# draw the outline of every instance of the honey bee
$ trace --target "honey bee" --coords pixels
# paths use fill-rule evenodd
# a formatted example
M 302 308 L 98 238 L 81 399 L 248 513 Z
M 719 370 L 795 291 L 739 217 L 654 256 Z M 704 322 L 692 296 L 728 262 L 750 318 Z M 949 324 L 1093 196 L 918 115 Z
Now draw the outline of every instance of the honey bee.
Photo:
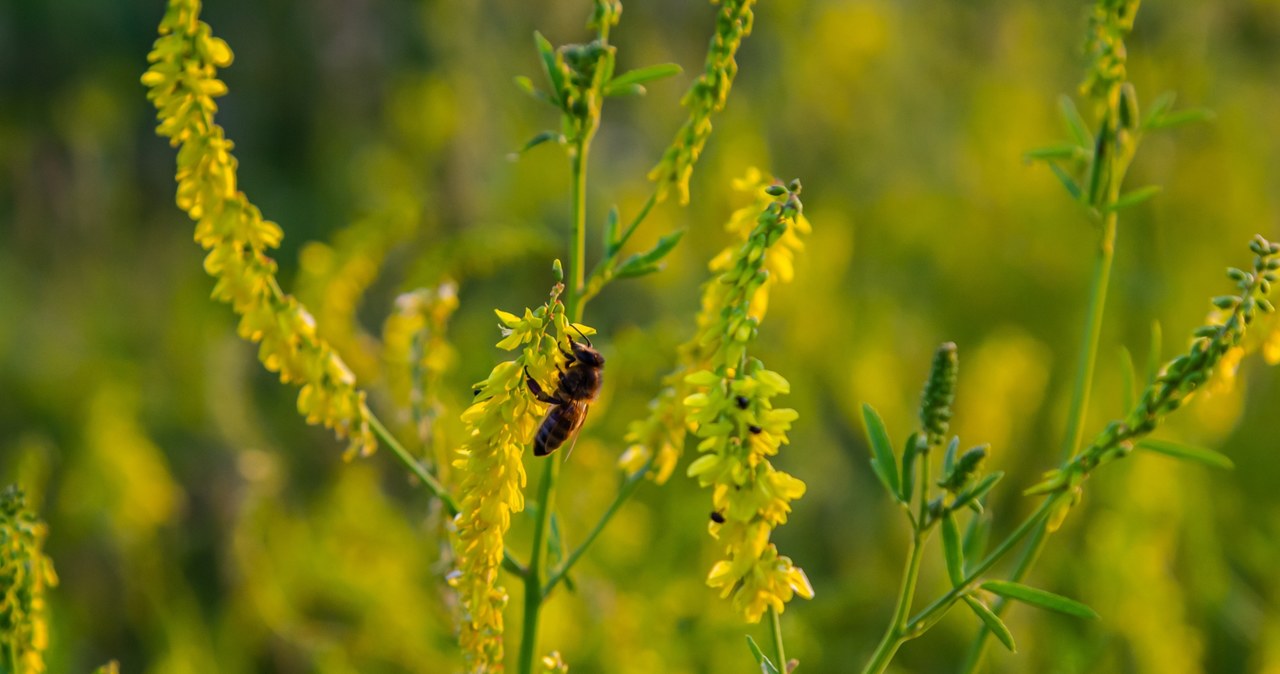
M 526 383 L 533 396 L 541 402 L 551 405 L 535 435 L 534 444 L 534 456 L 544 456 L 556 450 L 573 435 L 580 429 L 586 417 L 590 403 L 594 401 L 601 387 L 604 359 L 598 351 L 593 348 L 589 339 L 579 331 L 586 343 L 570 340 L 571 351 L 560 349 L 566 360 L 566 366 L 563 370 L 557 365 L 558 379 L 554 392 L 549 396 L 525 368 Z

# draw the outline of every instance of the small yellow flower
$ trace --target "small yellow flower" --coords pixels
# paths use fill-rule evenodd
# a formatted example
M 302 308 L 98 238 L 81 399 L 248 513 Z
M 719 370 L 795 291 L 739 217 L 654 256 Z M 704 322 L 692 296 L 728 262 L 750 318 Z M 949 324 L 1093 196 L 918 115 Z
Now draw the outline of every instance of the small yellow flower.
M 24 494 L 15 486 L 8 486 L 0 495 L 0 578 L 5 582 L 0 587 L 0 655 L 8 655 L 19 665 L 16 674 L 39 674 L 46 671 L 42 653 L 48 648 L 48 629 L 45 616 L 46 602 L 44 595 L 46 588 L 57 585 L 58 580 L 51 561 L 43 552 L 43 544 L 48 532 L 47 526 L 27 510 Z

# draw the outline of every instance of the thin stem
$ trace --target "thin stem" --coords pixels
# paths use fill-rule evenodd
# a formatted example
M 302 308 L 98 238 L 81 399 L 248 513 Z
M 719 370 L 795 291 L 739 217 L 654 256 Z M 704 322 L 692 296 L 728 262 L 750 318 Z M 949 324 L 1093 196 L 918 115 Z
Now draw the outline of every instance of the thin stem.
M 1078 451 L 1083 435 L 1083 429 L 1095 370 L 1111 270 L 1113 265 L 1117 223 L 1117 213 L 1111 210 L 1104 218 L 1102 235 L 1096 257 L 1090 292 L 1088 311 L 1082 343 L 1083 348 L 1077 368 L 1068 416 L 1068 424 L 1063 443 L 1062 452 L 1064 459 L 1069 459 Z
M 777 660 L 777 667 L 780 672 L 788 672 L 787 663 L 780 620 L 780 614 L 775 608 L 770 607 L 771 620 L 770 625 L 775 648 L 775 652 Z
M 897 651 L 907 639 L 905 633 L 906 621 L 915 592 L 921 560 L 924 540 L 918 533 L 913 536 L 912 545 L 904 571 L 901 585 L 893 617 L 873 655 L 863 670 L 863 674 L 879 674 L 885 671 Z
M 420 479 L 432 494 L 441 500 L 450 516 L 455 516 L 459 511 L 457 504 L 446 488 L 395 438 L 375 415 L 370 411 L 367 416 L 371 428 L 381 441 L 414 475 Z M 522 577 L 527 574 L 527 569 L 517 561 L 509 550 L 504 550 L 503 568 L 516 575 Z
M 557 568 L 551 572 L 542 590 L 542 596 L 547 597 L 558 583 L 564 579 L 577 561 L 593 543 L 623 504 L 635 491 L 647 473 L 655 458 L 651 456 L 643 466 L 624 481 L 613 501 L 587 536 Z
M 535 525 L 532 551 L 527 572 L 524 577 L 525 592 L 524 617 L 518 671 L 522 674 L 532 674 L 535 656 L 537 633 L 540 610 L 543 598 L 541 578 L 545 556 L 546 539 L 554 503 L 554 487 L 558 475 L 560 463 L 559 457 L 552 456 L 546 463 L 538 495 L 538 515 Z
M 905 632 L 908 638 L 915 638 L 937 622 L 945 613 L 961 596 L 969 591 L 973 583 L 1008 553 L 1024 538 L 1045 520 L 1059 495 L 1051 495 L 1045 498 L 1037 510 L 1031 515 L 970 572 L 966 576 L 961 584 L 955 587 L 929 605 L 908 623 Z
M 554 456 L 547 460 L 537 500 L 538 513 L 528 567 L 523 576 L 525 587 L 524 618 L 517 672 L 521 674 L 532 674 L 535 655 L 540 608 L 544 599 L 543 584 L 549 523 L 554 509 L 555 488 L 561 462 L 560 457 Z M 571 322 L 581 321 L 583 307 L 586 225 L 585 209 L 587 156 L 594 129 L 590 129 L 575 142 L 570 151 L 572 182 L 573 235 L 571 239 L 571 257 L 566 309 Z
M 443 502 L 450 515 L 456 515 L 458 511 L 458 506 L 446 488 L 417 460 L 413 457 L 397 439 L 393 436 L 373 413 L 369 412 L 367 419 L 371 428 L 385 446 L 416 476 L 420 479 L 432 494 Z

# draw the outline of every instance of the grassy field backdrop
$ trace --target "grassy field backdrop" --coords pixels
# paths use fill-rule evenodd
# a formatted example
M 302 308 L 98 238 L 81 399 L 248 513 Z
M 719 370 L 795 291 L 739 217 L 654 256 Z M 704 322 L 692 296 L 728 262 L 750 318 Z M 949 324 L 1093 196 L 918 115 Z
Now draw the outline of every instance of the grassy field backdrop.
M 47 545 L 62 581 L 50 594 L 50 672 L 82 672 L 115 657 L 126 672 L 446 672 L 458 667 L 449 602 L 427 498 L 385 454 L 344 464 L 339 444 L 295 415 L 293 393 L 260 368 L 226 307 L 213 302 L 189 221 L 173 204 L 173 151 L 153 133 L 153 112 L 138 81 L 163 5 L 157 1 L 0 2 L 0 482 L 21 481 L 51 531 Z M 794 283 L 776 290 L 758 348 L 794 388 L 782 402 L 801 413 L 779 466 L 806 481 L 810 489 L 774 540 L 809 573 L 817 597 L 790 604 L 784 618 L 789 650 L 807 672 L 852 672 L 862 665 L 888 619 L 909 532 L 869 470 L 858 405 L 874 403 L 893 429 L 909 428 L 932 349 L 950 339 L 960 345 L 961 373 L 954 429 L 969 443 L 992 442 L 991 466 L 1010 473 L 990 500 L 1001 531 L 1035 505 L 1019 491 L 1056 463 L 1086 300 L 1096 230 L 1044 166 L 1024 163 L 1023 151 L 1068 138 L 1056 106 L 1082 79 L 1087 2 L 761 1 L 733 93 L 694 179 L 690 206 L 663 205 L 638 235 L 644 245 L 677 226 L 690 231 L 661 274 L 611 285 L 588 311 L 608 363 L 606 387 L 563 474 L 560 503 L 567 536 L 581 536 L 613 496 L 626 423 L 642 414 L 675 345 L 688 336 L 708 258 L 726 244 L 721 225 L 741 201 L 729 184 L 752 166 L 802 181 L 813 232 Z M 399 292 L 457 279 L 462 303 L 449 334 L 457 355 L 442 395 L 458 409 L 499 356 L 493 307 L 514 311 L 544 301 L 552 257 L 566 257 L 568 175 L 562 155 L 542 147 L 511 163 L 505 155 L 556 119 L 511 84 L 513 75 L 539 76 L 533 30 L 558 43 L 582 40 L 587 3 L 386 0 L 242 3 L 208 0 L 203 16 L 236 52 L 219 118 L 236 144 L 243 190 L 287 233 L 277 257 L 285 285 L 305 302 L 392 420 L 376 340 Z M 1230 473 L 1143 456 L 1101 470 L 1031 578 L 1039 586 L 1089 602 L 1103 619 L 1087 623 L 1017 607 L 1009 615 L 1021 652 L 993 652 L 993 672 L 1280 673 L 1280 370 L 1248 358 L 1233 389 L 1200 396 L 1161 433 L 1226 452 L 1238 466 Z M 1129 40 L 1130 76 L 1146 105 L 1164 90 L 1216 112 L 1215 121 L 1149 137 L 1127 184 L 1163 184 L 1164 193 L 1123 216 L 1088 434 L 1120 412 L 1120 345 L 1144 362 L 1151 322 L 1160 321 L 1169 358 L 1230 286 L 1222 269 L 1247 264 L 1252 233 L 1280 238 L 1280 1 L 1147 1 Z M 751 667 L 739 618 L 703 584 L 714 553 L 705 533 L 709 500 L 680 470 L 666 487 L 642 486 L 576 571 L 577 593 L 557 595 L 543 620 L 542 649 L 559 648 L 576 672 L 729 672 Z M 647 98 L 610 100 L 592 164 L 588 220 L 596 227 L 613 201 L 632 213 L 648 193 L 643 177 L 683 118 L 677 102 L 704 54 L 714 10 L 703 2 L 630 2 L 614 35 L 621 67 L 678 61 L 686 74 L 650 86 Z M 957 610 L 932 634 L 903 648 L 895 672 L 950 672 L 976 625 Z M 924 568 L 922 596 L 935 596 L 948 581 L 936 554 Z M 516 549 L 527 549 L 527 527 L 517 522 Z

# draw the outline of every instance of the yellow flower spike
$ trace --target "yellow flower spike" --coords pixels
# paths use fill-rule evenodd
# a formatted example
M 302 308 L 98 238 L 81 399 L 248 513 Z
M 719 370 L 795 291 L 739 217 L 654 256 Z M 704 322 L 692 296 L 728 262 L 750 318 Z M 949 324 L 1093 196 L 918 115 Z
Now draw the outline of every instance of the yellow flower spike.
M 787 440 L 786 433 L 798 415 L 794 410 L 773 408 L 772 398 L 790 391 L 788 380 L 745 355 L 758 330 L 760 314 L 751 315 L 751 306 L 761 307 L 757 298 L 767 292 L 774 252 L 797 220 L 801 211 L 798 182 L 788 189 L 773 185 L 766 191 L 770 198 L 742 243 L 715 261 L 720 275 L 705 288 L 698 337 L 681 352 L 698 358 L 676 381 L 683 386 L 684 426 L 699 437 L 699 457 L 688 467 L 688 475 L 697 479 L 700 486 L 712 488 L 713 517 L 709 532 L 723 550 L 724 558 L 714 564 L 706 580 L 749 621 L 757 622 L 768 608 L 780 612 L 795 595 L 812 598 L 812 589 L 802 571 L 769 542 L 773 528 L 785 522 L 791 510 L 791 502 L 805 494 L 804 482 L 774 468 L 769 460 Z
M 8 486 L 0 495 L 0 578 L 5 579 L 5 586 L 0 589 L 0 634 L 0 657 L 3 661 L 21 663 L 15 674 L 39 674 L 46 671 L 43 655 L 48 646 L 48 629 L 45 616 L 46 604 L 44 593 L 47 587 L 56 586 L 58 582 L 51 560 L 43 553 L 43 544 L 48 532 L 47 525 L 37 519 L 27 508 L 23 492 L 15 486 Z
M 199 21 L 200 0 L 171 0 L 159 28 L 160 35 L 147 59 L 152 65 L 141 79 L 158 111 L 158 132 L 178 148 L 176 204 L 195 221 L 195 241 L 209 252 L 204 259 L 204 270 L 216 279 L 212 297 L 229 304 L 241 318 L 237 331 L 242 337 L 259 343 L 259 359 L 268 370 L 278 373 L 282 382 L 299 384 L 298 410 L 309 422 L 331 428 L 339 438 L 350 439 L 346 457 L 372 453 L 377 446 L 363 392 L 357 390 L 346 366 L 316 332 L 314 322 L 303 307 L 280 290 L 275 278 L 276 266 L 265 252 L 280 245 L 282 231 L 259 212 L 237 188 L 237 163 L 230 151 L 234 146 L 214 120 L 215 98 L 227 94 L 226 86 L 217 77 L 217 69 L 229 65 L 234 58 L 228 44 L 212 35 L 209 26 Z
M 475 402 L 462 414 L 466 440 L 452 464 L 460 482 L 461 499 L 452 539 L 458 571 L 451 575 L 450 583 L 458 590 L 464 610 L 460 639 L 470 672 L 487 672 L 503 666 L 503 627 L 501 611 L 508 598 L 505 588 L 497 584 L 498 571 L 503 559 L 504 537 L 510 526 L 511 514 L 523 510 L 526 479 L 522 458 L 525 448 L 531 444 L 541 412 L 525 382 L 525 367 L 538 381 L 549 381 L 561 356 L 558 346 L 576 335 L 565 317 L 565 308 L 558 298 L 564 286 L 556 284 L 547 303 L 535 310 L 526 309 L 522 317 L 502 311 L 496 311 L 504 337 L 498 344 L 503 350 L 518 351 L 517 358 L 497 364 L 477 389 Z M 595 332 L 585 326 L 579 326 L 586 335 Z

